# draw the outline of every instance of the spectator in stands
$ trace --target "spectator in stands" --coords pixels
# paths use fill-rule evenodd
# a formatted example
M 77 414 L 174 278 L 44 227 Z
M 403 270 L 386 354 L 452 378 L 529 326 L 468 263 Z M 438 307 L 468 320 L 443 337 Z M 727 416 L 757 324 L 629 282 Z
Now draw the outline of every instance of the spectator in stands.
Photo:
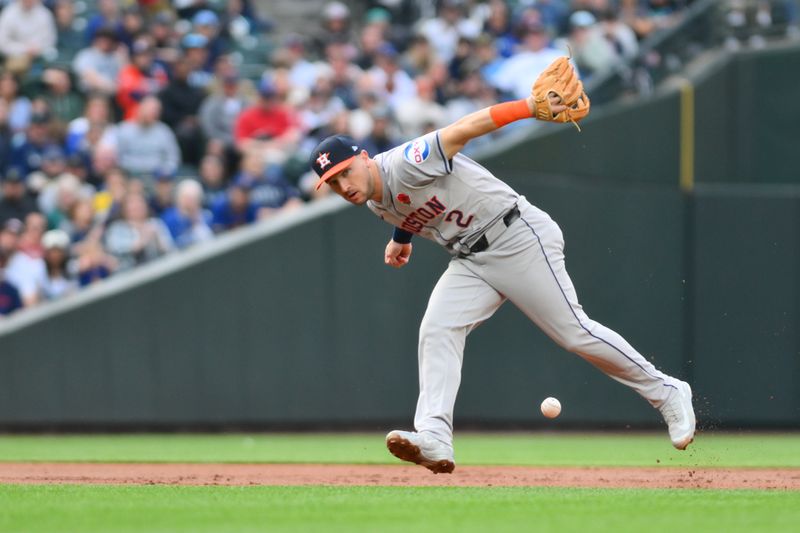
M 148 28 L 149 34 L 153 40 L 156 60 L 164 64 L 172 64 L 179 58 L 179 35 L 174 26 L 175 18 L 173 14 L 169 11 L 159 11 L 152 18 Z
M 505 60 L 495 73 L 490 83 L 511 98 L 518 99 L 527 97 L 530 93 L 531 87 L 539 75 L 550 63 L 564 54 L 550 46 L 550 39 L 547 29 L 539 21 L 524 23 L 519 30 L 521 34 L 521 51 L 515 55 Z
M 29 125 L 32 109 L 30 100 L 25 96 L 20 93 L 19 81 L 15 75 L 8 71 L 0 72 L 0 100 L 4 101 L 8 108 L 8 126 L 13 133 L 25 131 Z
M 110 27 L 116 31 L 118 38 L 122 33 L 122 18 L 118 0 L 98 0 L 97 7 L 98 11 L 88 18 L 86 30 L 86 37 L 85 41 L 87 45 L 93 42 L 95 32 L 104 27 Z
M 245 36 L 250 34 L 271 31 L 275 25 L 273 21 L 259 17 L 254 8 L 251 0 L 229 0 L 225 3 L 220 22 L 220 34 L 228 40 L 233 39 L 240 39 Z
M 334 94 L 332 82 L 330 78 L 321 75 L 316 81 L 311 90 L 309 97 L 303 106 L 300 115 L 301 121 L 306 131 L 313 132 L 326 125 L 338 114 L 346 110 L 346 107 L 340 98 Z
M 80 154 L 72 154 L 67 156 L 66 163 L 66 172 L 75 176 L 83 183 L 88 183 L 96 188 L 96 184 L 89 182 L 89 159 Z
M 212 70 L 209 64 L 209 41 L 205 36 L 199 33 L 190 33 L 183 37 L 181 43 L 181 47 L 183 51 L 183 56 L 179 57 L 179 61 L 186 64 L 188 72 L 187 77 L 188 83 L 194 87 L 205 91 L 213 81 Z
M 76 203 L 82 199 L 93 198 L 95 193 L 94 188 L 87 184 L 82 184 L 78 178 L 65 172 L 40 195 L 40 203 L 44 208 L 46 199 L 48 210 L 42 212 L 46 213 L 49 228 L 57 228 L 68 219 L 68 214 Z
M 611 44 L 602 34 L 602 28 L 598 25 L 595 17 L 587 11 L 576 11 L 569 17 L 570 32 L 566 39 L 558 41 L 557 47 L 561 48 L 564 54 L 572 53 L 572 60 L 585 80 L 596 74 L 602 75 L 621 63 L 621 58 Z
M 98 187 L 105 181 L 106 176 L 109 171 L 117 166 L 116 143 L 116 133 L 102 142 L 96 142 L 88 154 L 90 163 L 89 166 L 88 181 Z
M 505 0 L 490 0 L 489 5 L 489 13 L 484 23 L 483 30 L 483 34 L 490 38 L 493 46 L 502 57 L 510 57 L 514 52 L 514 47 L 517 41 L 514 36 L 510 10 L 508 5 Z M 548 4 L 547 0 L 537 2 L 537 7 L 541 8 L 541 4 Z
M 277 66 L 280 65 L 289 70 L 289 80 L 292 86 L 302 88 L 309 91 L 313 88 L 321 72 L 320 65 L 313 63 L 306 58 L 305 41 L 303 36 L 299 34 L 290 34 L 283 40 L 283 47 L 274 52 L 272 58 L 272 63 Z
M 73 60 L 72 67 L 78 78 L 79 86 L 84 93 L 97 93 L 109 96 L 113 96 L 117 91 L 117 80 L 123 67 L 127 62 L 127 51 L 118 45 L 117 32 L 111 27 L 101 27 L 94 34 L 91 46 L 80 51 Z
M 24 229 L 24 225 L 18 219 L 12 219 L 4 225 L 0 254 L 6 258 L 4 267 L 5 279 L 18 289 L 24 307 L 32 307 L 41 301 L 43 288 L 46 278 L 46 272 L 44 262 L 41 258 L 32 257 L 19 249 L 19 239 Z
M 8 315 L 17 310 L 22 308 L 23 306 L 19 293 L 15 286 L 10 283 L 5 279 L 3 271 L 2 264 L 0 264 L 0 317 Z
M 48 230 L 48 224 L 47 220 L 43 214 L 38 212 L 31 212 L 24 218 L 24 229 L 20 236 L 18 243 L 18 249 L 33 258 L 42 258 L 44 254 L 44 249 L 41 241 L 43 234 Z
M 5 315 L 15 310 L 24 307 L 18 290 L 16 286 L 8 280 L 5 274 L 5 270 L 12 256 L 16 253 L 18 240 L 23 227 L 22 222 L 18 219 L 13 218 L 5 221 L 0 224 L 0 315 Z
M 78 283 L 80 287 L 85 287 L 110 276 L 118 268 L 118 264 L 116 260 L 113 256 L 106 253 L 99 241 L 87 240 L 84 246 L 79 253 L 77 259 Z
M 380 106 L 372 109 L 370 114 L 372 119 L 372 127 L 370 132 L 367 136 L 360 139 L 359 143 L 369 154 L 375 154 L 384 152 L 400 144 L 399 138 L 393 124 L 393 118 L 391 110 L 386 106 Z
M 74 90 L 72 80 L 69 72 L 61 68 L 48 67 L 43 70 L 41 78 L 41 91 L 38 97 L 47 103 L 47 107 L 52 113 L 60 128 L 65 127 L 67 123 L 81 115 L 84 105 L 84 101 L 81 94 Z
M 74 293 L 77 289 L 77 285 L 70 274 L 67 267 L 69 259 L 70 238 L 67 233 L 59 229 L 55 229 L 47 232 L 42 236 L 41 241 L 44 252 L 44 261 L 46 269 L 46 276 L 43 287 L 43 296 L 45 300 L 55 300 Z
M 413 37 L 400 61 L 402 68 L 410 75 L 415 76 L 426 73 L 437 60 L 428 40 L 424 35 L 419 34 Z
M 107 224 L 121 217 L 122 204 L 128 192 L 128 178 L 124 171 L 117 167 L 113 167 L 113 160 L 111 166 L 102 173 L 102 180 L 100 189 L 93 198 L 93 207 L 99 220 Z
M 8 70 L 19 73 L 27 71 L 33 62 L 41 58 L 43 54 L 54 52 L 56 44 L 56 30 L 54 18 L 49 9 L 42 5 L 41 0 L 16 0 L 4 8 L 0 14 L 0 52 L 5 58 L 5 65 Z
M 440 0 L 439 17 L 421 21 L 417 28 L 418 32 L 426 37 L 433 49 L 438 60 L 446 64 L 450 62 L 455 54 L 458 42 L 461 37 L 472 39 L 478 38 L 481 28 L 475 22 L 465 17 L 465 2 L 461 0 Z
M 111 145 L 115 144 L 116 127 L 111 121 L 111 114 L 108 97 L 96 94 L 89 97 L 85 102 L 83 114 L 68 124 L 65 141 L 66 150 L 68 154 L 76 154 L 88 159 L 94 151 L 95 147 L 98 143 L 103 142 Z
M 364 28 L 359 37 L 359 53 L 355 60 L 355 64 L 362 70 L 368 70 L 373 68 L 375 57 L 381 45 L 385 44 L 381 30 L 377 27 Z
M 6 173 L 2 180 L 0 192 L 0 225 L 4 224 L 11 219 L 24 220 L 28 214 L 37 210 L 36 203 L 33 197 L 27 193 L 24 180 L 20 173 L 14 169 Z
M 201 184 L 192 179 L 185 179 L 178 184 L 175 191 L 175 206 L 165 211 L 162 215 L 162 219 L 169 230 L 176 247 L 182 249 L 209 240 L 214 236 L 210 226 L 211 222 L 211 214 L 203 208 L 203 190 Z
M 121 22 L 120 35 L 120 39 L 131 51 L 135 41 L 142 35 L 147 34 L 145 23 L 141 9 L 138 5 L 128 5 L 123 8 Z
M 53 8 L 57 39 L 57 46 L 59 53 L 59 59 L 64 58 L 69 58 L 75 51 L 79 50 L 85 46 L 85 29 L 82 25 L 82 21 L 76 21 L 75 16 L 75 8 L 73 0 L 55 0 L 55 4 Z
M 626 61 L 631 61 L 637 56 L 639 49 L 638 41 L 635 32 L 626 24 L 621 21 L 616 10 L 610 8 L 603 11 L 601 15 L 602 32 L 607 41 L 611 44 L 617 55 Z
M 369 70 L 369 74 L 382 99 L 386 100 L 395 113 L 400 113 L 406 103 L 416 96 L 416 87 L 414 82 L 406 72 L 400 68 L 397 50 L 391 44 L 385 43 L 376 51 L 375 66 Z
M 332 121 L 323 129 L 313 133 L 314 138 L 318 139 L 322 139 L 327 136 L 340 133 L 350 135 L 357 139 L 363 138 L 370 134 L 373 127 L 373 119 L 372 114 L 375 109 L 381 107 L 388 107 L 388 104 L 382 101 L 379 95 L 373 88 L 370 80 L 366 80 L 370 83 L 360 90 L 357 96 L 358 107 L 354 109 L 347 114 L 339 114 L 346 116 L 346 124 L 343 131 L 335 126 Z M 361 78 L 363 81 L 367 76 Z
M 351 43 L 354 41 L 353 36 L 353 31 L 351 27 L 351 17 L 350 10 L 344 3 L 337 1 L 332 1 L 325 5 L 322 12 L 322 22 L 321 27 L 313 39 L 312 50 L 313 54 L 317 57 L 323 57 L 324 55 L 326 46 L 331 43 Z
M 51 133 L 52 118 L 48 112 L 36 112 L 31 115 L 31 121 L 24 135 L 15 136 L 13 141 L 10 159 L 10 167 L 15 168 L 24 178 L 41 167 L 42 154 L 49 147 L 55 145 Z
M 208 154 L 202 160 L 199 171 L 200 182 L 203 187 L 204 208 L 210 209 L 220 201 L 226 197 L 227 179 L 225 164 L 222 158 L 216 155 Z
M 388 42 L 399 49 L 404 49 L 411 38 L 412 34 L 412 30 L 411 25 L 399 24 L 393 24 L 392 15 L 389 10 L 384 7 L 372 7 L 365 12 L 364 17 L 364 29 L 373 27 L 378 28 L 384 41 Z
M 67 218 L 62 221 L 58 228 L 66 232 L 70 239 L 70 243 L 75 246 L 76 253 L 80 248 L 80 243 L 89 237 L 92 232 L 96 233 L 95 238 L 97 238 L 102 231 L 102 227 L 96 223 L 95 211 L 93 205 L 93 200 L 84 198 L 77 201 L 73 204 L 68 214 Z
M 161 256 L 173 249 L 173 244 L 168 230 L 160 219 L 150 217 L 146 200 L 141 194 L 129 193 L 124 199 L 122 207 L 122 219 L 117 220 L 109 225 L 104 237 L 106 249 L 114 256 L 118 263 L 118 271 L 128 270 L 138 265 L 148 262 Z
M 175 136 L 168 126 L 159 120 L 161 112 L 161 104 L 158 98 L 151 96 L 144 98 L 138 108 L 134 119 L 125 121 L 118 127 L 116 151 L 119 166 L 131 175 L 140 177 L 151 176 L 159 172 L 175 173 L 181 162 L 181 153 Z
M 184 163 L 197 167 L 204 152 L 205 141 L 199 117 L 200 108 L 206 95 L 203 89 L 190 83 L 188 78 L 191 67 L 188 62 L 180 60 L 173 66 L 173 78 L 159 94 L 163 112 L 161 116 L 164 123 L 171 128 L 178 142 Z
M 448 100 L 446 107 L 447 113 L 446 123 L 454 122 L 458 118 L 488 106 L 497 101 L 497 96 L 495 90 L 489 86 L 481 75 L 479 70 L 475 69 L 464 78 L 457 86 L 457 96 Z M 473 141 L 478 141 L 476 144 L 485 139 L 490 142 L 492 136 L 485 136 Z
M 147 96 L 156 94 L 166 86 L 168 79 L 167 74 L 163 67 L 155 62 L 155 50 L 152 40 L 147 36 L 141 36 L 133 42 L 132 50 L 131 63 L 127 65 L 121 70 L 118 84 L 117 101 L 123 112 L 123 118 L 127 120 L 134 117 L 140 101 Z
M 476 63 L 474 42 L 466 38 L 460 38 L 458 44 L 455 55 L 447 66 L 449 81 L 456 83 L 462 80 L 466 74 L 470 72 L 473 67 Z
M 36 195 L 40 210 L 46 213 L 47 209 L 42 209 L 43 202 L 50 208 L 53 204 L 48 204 L 46 199 L 42 199 L 42 194 L 45 188 L 50 184 L 55 182 L 60 175 L 64 173 L 66 169 L 66 160 L 64 152 L 60 146 L 54 144 L 47 147 L 41 154 L 40 168 L 30 173 L 26 179 L 28 190 Z
M 356 80 L 360 78 L 363 74 L 360 68 L 349 61 L 344 48 L 340 46 L 328 46 L 328 62 L 331 69 L 330 76 L 334 94 L 341 99 L 348 109 L 354 110 L 358 106 L 356 90 Z
M 246 107 L 252 103 L 251 99 L 240 89 L 240 77 L 235 73 L 231 73 L 221 79 L 221 83 L 214 85 L 210 94 L 204 99 L 199 112 L 204 135 L 210 140 L 219 144 L 221 149 L 216 152 L 229 152 L 235 148 L 234 128 L 239 116 Z
M 0 99 L 0 176 L 4 172 L 10 157 L 13 134 L 8 124 L 8 105 L 4 100 Z
M 538 19 L 549 31 L 555 34 L 560 34 L 568 31 L 568 17 L 570 12 L 583 9 L 593 12 L 598 12 L 608 6 L 608 0 L 573 0 L 571 4 L 562 0 L 539 0 L 529 10 L 534 19 Z M 581 1 L 586 1 L 587 6 L 581 7 Z
M 0 227 L 0 269 L 5 269 L 10 258 L 16 253 L 19 237 L 24 228 L 20 219 L 13 218 L 4 221 Z
M 289 151 L 300 139 L 299 119 L 293 109 L 283 103 L 279 97 L 276 86 L 271 79 L 264 77 L 259 84 L 259 100 L 255 105 L 244 110 L 238 118 L 235 127 L 235 136 L 238 150 L 243 153 L 251 151 L 258 151 L 268 155 L 270 162 L 281 164 L 286 160 Z
M 204 9 L 196 13 L 192 18 L 193 31 L 206 38 L 206 62 L 202 66 L 205 71 L 211 72 L 213 66 L 222 55 L 226 52 L 227 44 L 225 40 L 220 34 L 220 22 L 219 18 L 215 12 L 208 9 Z
M 149 207 L 152 215 L 161 218 L 163 214 L 174 206 L 175 177 L 172 173 L 159 172 L 154 177 L 153 191 L 149 198 Z
M 446 109 L 436 101 L 435 87 L 430 77 L 420 75 L 416 80 L 416 96 L 405 102 L 401 110 L 396 110 L 396 114 L 403 136 L 410 139 L 423 135 L 426 131 L 428 124 L 433 124 L 435 129 L 445 126 L 447 117 Z
M 299 191 L 285 179 L 279 167 L 271 166 L 265 166 L 262 154 L 255 152 L 250 152 L 243 158 L 241 171 L 237 176 L 234 182 L 249 189 L 251 201 L 257 206 L 259 219 L 272 216 L 284 211 L 292 210 L 302 205 Z
M 674 15 L 677 11 L 681 2 L 674 0 L 621 0 L 620 5 L 623 20 L 631 27 L 640 39 L 646 38 L 649 34 L 658 29 L 670 26 L 675 22 Z
M 243 183 L 234 183 L 227 190 L 226 194 L 215 202 L 212 207 L 213 214 L 212 221 L 212 227 L 215 232 L 218 233 L 253 223 L 258 219 L 258 207 L 250 200 L 250 188 Z

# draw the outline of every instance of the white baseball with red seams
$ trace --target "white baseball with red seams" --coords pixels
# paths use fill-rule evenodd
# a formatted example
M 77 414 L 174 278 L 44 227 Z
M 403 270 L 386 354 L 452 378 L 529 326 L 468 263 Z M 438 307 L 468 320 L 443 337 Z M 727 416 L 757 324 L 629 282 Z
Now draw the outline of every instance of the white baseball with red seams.
M 549 397 L 542 401 L 540 408 L 543 415 L 548 418 L 554 418 L 558 417 L 561 412 L 561 404 L 559 400 L 553 397 Z

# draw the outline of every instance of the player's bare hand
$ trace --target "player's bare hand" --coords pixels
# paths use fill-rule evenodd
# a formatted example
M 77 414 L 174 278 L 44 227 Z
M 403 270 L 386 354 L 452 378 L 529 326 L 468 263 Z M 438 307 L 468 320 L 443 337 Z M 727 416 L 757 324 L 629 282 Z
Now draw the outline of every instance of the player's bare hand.
M 385 264 L 396 268 L 400 268 L 406 265 L 409 261 L 412 250 L 412 243 L 402 244 L 398 243 L 393 240 L 390 240 L 387 245 L 385 251 Z
M 567 106 L 563 105 L 561 97 L 555 93 L 551 91 L 548 95 L 550 107 L 554 116 L 563 111 L 567 109 Z M 530 111 L 531 109 L 531 114 L 533 114 L 536 107 L 535 101 L 533 96 L 528 96 L 526 100 L 527 100 Z
M 562 98 L 552 91 L 548 93 L 548 97 L 550 102 L 551 109 L 554 115 L 558 114 L 558 113 L 567 109 L 567 106 L 561 104 Z

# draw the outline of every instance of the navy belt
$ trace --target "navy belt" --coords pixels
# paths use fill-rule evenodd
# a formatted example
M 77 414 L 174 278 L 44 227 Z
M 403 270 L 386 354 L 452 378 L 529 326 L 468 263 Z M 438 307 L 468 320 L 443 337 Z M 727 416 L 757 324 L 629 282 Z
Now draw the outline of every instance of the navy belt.
M 490 244 L 485 234 L 484 233 L 470 248 L 470 253 L 477 253 L 487 250 Z M 514 221 L 520 217 L 520 212 L 518 207 L 516 205 L 503 216 L 502 220 L 506 227 L 510 226 Z

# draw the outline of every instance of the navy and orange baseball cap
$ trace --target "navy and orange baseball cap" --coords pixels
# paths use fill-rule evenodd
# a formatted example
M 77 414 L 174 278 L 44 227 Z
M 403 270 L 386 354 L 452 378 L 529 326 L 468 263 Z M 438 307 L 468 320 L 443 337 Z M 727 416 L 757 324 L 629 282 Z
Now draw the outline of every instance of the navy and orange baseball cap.
M 351 137 L 344 135 L 336 135 L 328 137 L 318 144 L 316 148 L 312 151 L 310 158 L 310 165 L 320 178 L 315 187 L 317 189 L 335 174 L 349 167 L 361 151 L 359 144 Z

